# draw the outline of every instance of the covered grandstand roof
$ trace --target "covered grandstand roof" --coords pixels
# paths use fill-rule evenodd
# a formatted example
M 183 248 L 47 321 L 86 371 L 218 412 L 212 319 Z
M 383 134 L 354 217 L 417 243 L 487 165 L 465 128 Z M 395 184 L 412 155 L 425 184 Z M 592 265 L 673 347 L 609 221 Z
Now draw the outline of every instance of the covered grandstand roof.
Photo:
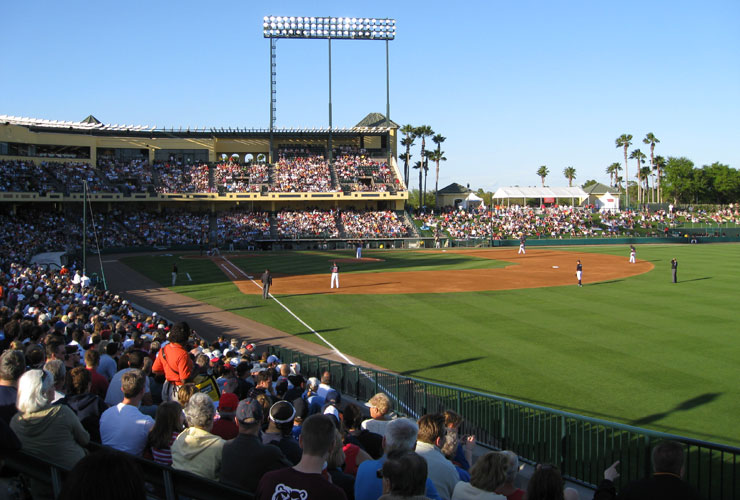
M 522 198 L 577 198 L 581 200 L 588 198 L 588 194 L 580 187 L 501 187 L 493 195 L 493 199 Z
M 378 113 L 369 113 L 366 117 L 362 119 L 359 123 L 355 125 L 355 128 L 386 128 L 386 118 L 384 114 Z M 399 128 L 399 125 L 394 122 L 390 119 L 390 128 Z

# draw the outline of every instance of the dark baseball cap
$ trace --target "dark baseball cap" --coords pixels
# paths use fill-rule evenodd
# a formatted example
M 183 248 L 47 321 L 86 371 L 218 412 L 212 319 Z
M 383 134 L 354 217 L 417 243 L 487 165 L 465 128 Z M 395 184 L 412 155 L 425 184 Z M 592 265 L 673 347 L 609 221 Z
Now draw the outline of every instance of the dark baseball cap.
M 263 411 L 261 404 L 256 400 L 252 398 L 247 398 L 239 402 L 236 412 L 236 418 L 240 423 L 249 424 L 262 423 Z

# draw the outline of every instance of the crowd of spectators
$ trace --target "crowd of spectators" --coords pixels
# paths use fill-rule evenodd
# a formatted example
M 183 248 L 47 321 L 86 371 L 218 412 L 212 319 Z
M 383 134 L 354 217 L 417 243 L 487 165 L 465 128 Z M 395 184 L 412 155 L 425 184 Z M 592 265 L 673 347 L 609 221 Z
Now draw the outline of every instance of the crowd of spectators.
M 313 210 L 296 211 L 286 210 L 280 211 L 276 213 L 275 218 L 278 237 L 288 239 L 313 238 L 335 238 L 339 237 L 339 231 L 336 221 L 334 211 L 324 211 L 315 209 Z
M 87 182 L 87 186 L 88 192 L 102 192 L 111 191 L 111 188 L 99 174 L 96 168 L 88 163 L 66 162 L 67 163 L 50 162 L 45 164 L 45 168 L 53 174 L 57 180 L 59 185 L 64 186 L 64 191 L 69 192 L 82 192 L 84 189 L 84 183 Z
M 310 156 L 296 156 L 291 158 L 281 156 L 275 166 L 275 183 L 271 187 L 271 191 L 282 192 L 326 192 L 335 190 L 332 184 L 330 169 L 328 163 L 322 155 L 312 155 Z
M 270 237 L 270 227 L 269 214 L 266 212 L 247 212 L 233 211 L 220 214 L 217 221 L 218 229 L 218 236 L 220 241 L 244 242 L 257 239 L 264 239 Z
M 142 159 L 135 159 L 128 162 L 105 158 L 98 158 L 97 165 L 99 170 L 105 177 L 114 192 L 145 192 L 149 186 L 153 184 L 152 170 L 149 165 L 148 160 Z
M 210 184 L 209 166 L 205 163 L 201 164 L 183 164 L 179 162 L 167 162 L 154 165 L 154 170 L 158 179 L 155 190 L 160 193 L 202 193 L 215 192 L 216 188 Z
M 208 231 L 208 215 L 188 212 L 168 212 L 160 213 L 149 211 L 139 211 L 118 214 L 119 220 L 130 232 L 138 237 L 144 244 L 152 246 L 190 245 L 202 244 Z M 121 246 L 135 246 L 131 244 Z
M 56 190 L 56 179 L 44 168 L 45 162 L 38 166 L 32 161 L 0 161 L 0 191 L 11 192 L 47 192 Z
M 216 184 L 223 187 L 224 191 L 229 192 L 255 192 L 260 191 L 263 184 L 269 183 L 269 165 L 262 163 L 251 163 L 247 165 L 243 165 L 233 162 L 218 163 L 214 168 L 214 177 Z
M 340 212 L 344 233 L 347 238 L 357 239 L 376 238 L 401 238 L 410 236 L 410 228 L 405 224 L 404 220 L 398 217 L 396 212 L 388 210 L 384 211 L 354 211 L 348 210 Z

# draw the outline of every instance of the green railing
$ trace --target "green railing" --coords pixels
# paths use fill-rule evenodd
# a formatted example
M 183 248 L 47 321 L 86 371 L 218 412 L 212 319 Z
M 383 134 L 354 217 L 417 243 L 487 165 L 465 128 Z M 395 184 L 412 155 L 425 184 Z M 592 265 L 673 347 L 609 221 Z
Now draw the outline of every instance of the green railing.
M 304 375 L 320 377 L 325 370 L 332 374 L 332 385 L 344 394 L 359 400 L 367 400 L 380 390 L 390 396 L 396 412 L 415 418 L 425 414 L 451 409 L 465 418 L 463 433 L 475 435 L 479 444 L 492 449 L 511 449 L 530 463 L 557 463 L 569 480 L 593 487 L 602 480 L 604 470 L 616 461 L 620 460 L 618 487 L 651 473 L 650 451 L 659 440 L 672 439 L 684 443 L 687 449 L 686 478 L 699 489 L 704 498 L 729 499 L 740 498 L 740 448 L 732 447 L 659 432 L 580 415 L 506 398 L 312 356 L 282 347 L 270 347 L 269 351 L 285 362 L 299 362 Z

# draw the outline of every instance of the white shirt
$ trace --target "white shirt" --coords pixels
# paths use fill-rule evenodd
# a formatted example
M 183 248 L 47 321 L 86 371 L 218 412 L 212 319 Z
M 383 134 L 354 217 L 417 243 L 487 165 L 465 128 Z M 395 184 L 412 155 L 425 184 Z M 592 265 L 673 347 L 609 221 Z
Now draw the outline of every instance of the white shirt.
M 446 500 L 450 500 L 456 485 L 460 480 L 458 473 L 455 467 L 440 451 L 437 447 L 431 444 L 418 441 L 415 451 L 427 461 L 428 469 L 428 476 L 432 481 L 440 496 Z
M 154 421 L 151 417 L 141 413 L 137 407 L 120 403 L 105 410 L 100 419 L 100 429 L 102 444 L 118 450 L 136 455 L 141 455 L 145 448 L 149 432 L 154 425 Z

